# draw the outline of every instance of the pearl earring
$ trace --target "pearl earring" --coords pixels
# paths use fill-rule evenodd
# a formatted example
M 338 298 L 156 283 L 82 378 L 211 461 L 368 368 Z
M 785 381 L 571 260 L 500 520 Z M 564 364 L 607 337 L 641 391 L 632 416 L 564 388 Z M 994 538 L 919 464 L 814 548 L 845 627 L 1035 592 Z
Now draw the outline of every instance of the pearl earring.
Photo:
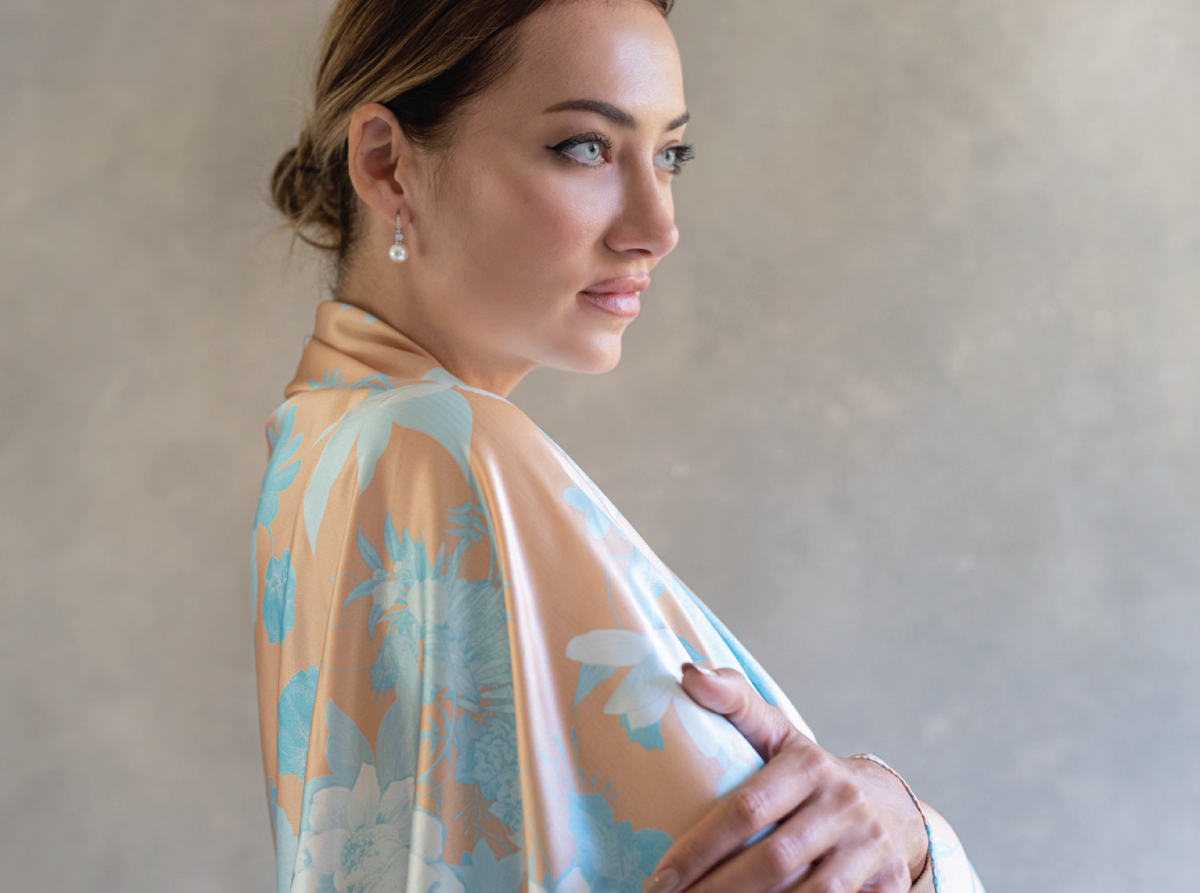
M 389 254 L 391 260 L 398 263 L 406 260 L 408 252 L 406 248 L 402 245 L 403 237 L 401 230 L 401 219 L 399 214 L 397 214 L 397 224 L 395 240 L 395 244 L 390 247 Z

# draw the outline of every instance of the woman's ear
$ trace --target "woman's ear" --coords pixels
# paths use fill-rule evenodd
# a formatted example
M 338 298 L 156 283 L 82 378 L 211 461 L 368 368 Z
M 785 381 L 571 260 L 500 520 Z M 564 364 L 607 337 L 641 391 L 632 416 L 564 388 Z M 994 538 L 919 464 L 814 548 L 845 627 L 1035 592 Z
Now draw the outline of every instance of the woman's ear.
M 413 194 L 411 186 L 417 170 L 417 159 L 414 145 L 405 136 L 394 114 L 382 104 L 370 103 L 357 108 L 351 118 L 348 135 L 348 160 L 350 180 L 356 193 L 364 203 L 386 220 L 394 221 L 399 210 Z

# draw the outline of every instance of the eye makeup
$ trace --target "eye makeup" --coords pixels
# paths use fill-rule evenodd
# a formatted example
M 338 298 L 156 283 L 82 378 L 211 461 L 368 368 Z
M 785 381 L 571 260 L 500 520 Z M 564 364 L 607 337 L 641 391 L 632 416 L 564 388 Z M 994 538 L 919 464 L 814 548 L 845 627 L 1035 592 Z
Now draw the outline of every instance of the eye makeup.
M 611 153 L 613 147 L 611 141 L 599 133 L 589 132 L 575 135 L 555 145 L 545 147 L 569 162 L 585 167 L 596 167 L 600 164 L 582 160 L 568 152 L 581 145 L 596 144 L 606 153 Z M 683 165 L 695 156 L 693 144 L 682 143 L 666 147 L 663 152 L 674 152 L 674 160 L 666 169 L 674 175 L 681 173 Z

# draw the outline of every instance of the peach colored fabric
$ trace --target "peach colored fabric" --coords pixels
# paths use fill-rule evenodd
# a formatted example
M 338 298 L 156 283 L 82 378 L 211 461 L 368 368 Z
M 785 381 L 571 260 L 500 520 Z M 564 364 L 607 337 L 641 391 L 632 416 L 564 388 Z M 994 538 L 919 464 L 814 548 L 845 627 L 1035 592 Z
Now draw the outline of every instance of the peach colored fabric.
M 737 668 L 804 733 L 812 735 L 790 701 L 717 617 L 677 579 L 573 461 L 510 401 L 462 384 L 398 331 L 351 305 L 330 301 L 319 304 L 315 330 L 267 430 L 270 453 L 253 529 L 254 629 L 263 755 L 281 891 L 628 891 L 634 893 L 675 838 L 762 764 L 752 747 L 724 718 L 695 706 L 679 685 L 681 661 Z M 983 889 L 941 818 L 934 847 L 942 893 Z

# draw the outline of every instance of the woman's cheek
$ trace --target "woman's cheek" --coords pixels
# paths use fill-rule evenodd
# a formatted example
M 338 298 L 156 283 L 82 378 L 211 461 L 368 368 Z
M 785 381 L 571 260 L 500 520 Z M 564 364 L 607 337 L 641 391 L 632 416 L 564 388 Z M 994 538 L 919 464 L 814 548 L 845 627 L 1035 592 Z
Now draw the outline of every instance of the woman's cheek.
M 542 183 L 540 188 L 530 198 L 536 221 L 533 225 L 538 233 L 540 242 L 554 244 L 562 248 L 578 247 L 585 248 L 602 236 L 605 224 L 619 201 L 619 188 L 613 188 L 614 177 L 607 171 L 593 171 L 581 170 Z

